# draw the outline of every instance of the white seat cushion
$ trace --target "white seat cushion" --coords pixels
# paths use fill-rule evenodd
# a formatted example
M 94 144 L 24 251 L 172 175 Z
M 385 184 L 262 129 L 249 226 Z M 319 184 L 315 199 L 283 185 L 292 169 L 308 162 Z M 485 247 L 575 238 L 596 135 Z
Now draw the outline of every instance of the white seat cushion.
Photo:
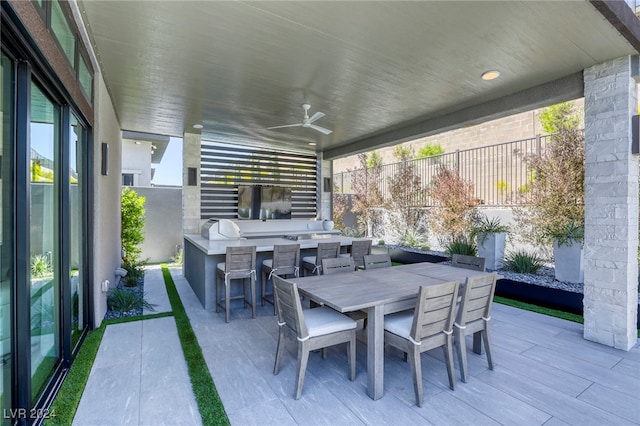
M 394 334 L 409 340 L 409 338 L 413 322 L 414 315 L 413 311 L 406 311 L 398 313 L 385 316 L 384 323 L 384 329 Z
M 303 262 L 308 263 L 315 265 L 316 263 L 316 256 L 306 256 L 302 258 Z
M 221 262 L 217 264 L 217 269 L 218 269 L 223 272 L 225 271 L 225 262 Z
M 338 255 L 340 256 L 338 257 L 346 258 L 350 258 L 351 256 L 351 254 L 349 253 L 343 253 Z
M 265 266 L 269 268 L 272 268 L 273 263 L 273 259 L 267 259 L 263 261 L 263 266 Z
M 357 324 L 354 320 L 328 307 L 319 307 L 317 308 L 304 310 L 304 318 L 310 337 L 318 336 L 348 330 L 355 329 Z

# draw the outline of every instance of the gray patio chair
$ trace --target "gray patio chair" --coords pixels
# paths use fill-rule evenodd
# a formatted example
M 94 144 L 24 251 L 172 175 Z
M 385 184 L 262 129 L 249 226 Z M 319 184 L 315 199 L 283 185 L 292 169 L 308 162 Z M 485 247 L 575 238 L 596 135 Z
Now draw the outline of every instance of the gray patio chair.
M 277 302 L 279 333 L 273 374 L 278 375 L 282 356 L 285 349 L 285 338 L 289 337 L 295 341 L 298 347 L 298 363 L 296 384 L 294 396 L 296 400 L 301 397 L 304 379 L 310 351 L 321 349 L 348 342 L 347 349 L 350 371 L 350 380 L 354 382 L 356 374 L 356 323 L 350 318 L 327 307 L 303 310 L 301 304 L 297 284 L 275 275 L 273 277 L 275 295 Z M 322 357 L 326 357 L 325 350 Z
M 302 258 L 303 275 L 306 276 L 306 272 L 310 270 L 312 274 L 320 275 L 322 270 L 322 259 L 337 258 L 340 250 L 340 242 L 320 242 L 318 244 L 315 256 L 306 256 Z
M 485 271 L 485 267 L 486 259 L 482 257 L 478 257 L 458 254 L 453 254 L 451 264 L 452 266 L 457 267 L 473 270 L 481 271 Z
M 353 258 L 355 264 L 355 268 L 364 268 L 364 256 L 371 254 L 372 241 L 369 239 L 358 239 L 360 240 L 353 239 L 351 246 L 350 253 L 344 254 L 340 254 L 340 257 L 349 257 Z
M 423 407 L 423 389 L 421 365 L 421 353 L 439 347 L 443 347 L 450 387 L 453 391 L 455 387 L 454 381 L 453 346 L 452 339 L 454 316 L 459 283 L 455 281 L 436 285 L 422 286 L 419 291 L 417 304 L 414 312 L 403 312 L 386 316 L 384 321 L 385 337 L 385 343 L 396 347 L 408 354 L 413 376 L 413 381 L 416 400 L 416 405 Z
M 353 272 L 355 268 L 354 259 L 350 257 L 340 257 L 336 258 L 322 259 L 322 273 L 325 275 L 333 274 L 343 272 Z
M 492 354 L 489 327 L 491 316 L 491 308 L 496 285 L 496 272 L 490 274 L 472 277 L 468 277 L 465 285 L 462 291 L 461 299 L 454 327 L 454 334 L 462 381 L 467 383 L 467 356 L 465 336 L 480 332 L 484 343 L 489 369 L 493 370 Z
M 262 292 L 261 301 L 263 307 L 265 302 L 270 303 L 274 306 L 274 316 L 276 313 L 275 299 L 273 290 L 267 294 L 267 281 L 271 280 L 272 276 L 275 275 L 286 277 L 292 275 L 299 278 L 300 244 L 281 244 L 279 245 L 274 245 L 273 255 L 273 259 L 266 259 L 262 262 L 261 273 L 262 273 L 261 288 Z
M 337 274 L 340 273 L 353 272 L 355 269 L 353 258 L 349 257 L 340 257 L 333 259 L 323 259 L 322 261 L 323 275 Z M 357 329 L 360 330 L 364 329 L 367 316 L 367 312 L 361 311 L 356 311 L 352 312 L 348 312 L 346 315 L 357 322 Z
M 230 322 L 230 301 L 234 299 L 243 299 L 245 305 L 250 304 L 252 309 L 252 318 L 256 318 L 255 282 L 256 280 L 256 246 L 250 246 L 248 247 L 227 247 L 225 261 L 217 264 L 215 289 L 216 297 L 216 312 L 219 312 L 221 308 L 225 310 L 226 322 Z M 243 294 L 231 297 L 231 282 L 235 279 L 241 279 Z M 247 294 L 246 281 L 248 278 L 250 285 L 250 300 L 247 299 Z M 221 296 L 221 287 L 223 287 L 224 293 L 224 297 Z
M 368 255 L 364 256 L 364 268 L 365 270 L 378 268 L 391 267 L 392 265 L 391 259 L 389 254 L 377 254 L 373 255 Z

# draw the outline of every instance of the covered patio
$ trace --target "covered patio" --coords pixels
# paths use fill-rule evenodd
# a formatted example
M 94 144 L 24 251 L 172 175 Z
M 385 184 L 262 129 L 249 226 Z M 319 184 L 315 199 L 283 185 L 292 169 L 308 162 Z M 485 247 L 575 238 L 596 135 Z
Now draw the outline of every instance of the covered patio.
M 636 344 L 638 213 L 638 157 L 631 152 L 632 118 L 637 112 L 638 53 L 640 49 L 640 24 L 633 1 L 593 1 L 551 2 L 190 2 L 128 3 L 126 8 L 116 2 L 80 2 L 78 11 L 86 25 L 86 35 L 99 59 L 100 68 L 122 130 L 182 136 L 184 141 L 183 233 L 198 234 L 202 220 L 210 217 L 202 212 L 213 179 L 205 173 L 203 141 L 294 151 L 317 157 L 316 217 L 331 218 L 332 159 L 346 156 L 564 101 L 584 97 L 586 161 L 585 192 L 585 338 L 626 351 Z M 322 132 L 304 123 L 302 105 L 312 105 L 308 112 Z M 189 183 L 187 171 L 200 177 Z M 232 213 L 233 202 L 223 207 Z
M 225 323 L 224 313 L 206 312 L 178 268 L 171 268 L 172 276 L 231 424 L 237 425 L 274 424 L 432 424 L 436 425 L 469 424 L 495 425 L 502 424 L 535 425 L 570 424 L 624 425 L 640 423 L 640 347 L 636 346 L 629 351 L 621 351 L 582 339 L 583 325 L 494 303 L 492 313 L 495 370 L 488 371 L 485 357 L 468 353 L 470 380 L 462 384 L 456 363 L 456 390 L 450 391 L 441 349 L 430 351 L 422 357 L 425 405 L 422 409 L 415 405 L 410 369 L 398 351 L 387 348 L 385 355 L 385 396 L 375 402 L 367 395 L 366 346 L 358 342 L 356 382 L 349 382 L 345 347 L 330 349 L 326 361 L 318 354 L 311 355 L 301 400 L 293 400 L 296 367 L 294 346 L 289 346 L 279 375 L 272 374 L 277 338 L 277 322 L 270 305 L 259 308 L 257 319 L 251 319 L 250 309 L 235 309 L 232 323 Z M 131 392 L 141 382 L 159 380 L 166 368 L 155 362 L 146 362 L 140 372 L 141 380 L 131 376 L 131 365 L 163 351 L 168 341 L 152 324 L 166 319 L 150 319 L 138 337 L 145 342 L 139 355 L 130 349 L 137 344 L 132 338 L 104 341 L 91 377 L 102 378 L 100 383 L 89 380 L 74 423 L 109 424 L 157 424 L 160 417 L 172 424 L 192 424 L 198 420 L 194 402 L 189 404 L 187 377 L 171 372 L 171 392 Z M 147 285 L 155 295 L 163 284 L 158 270 L 148 272 Z M 123 336 L 117 329 L 128 324 L 112 325 L 114 336 Z M 116 361 L 108 355 L 122 353 Z M 118 392 L 103 392 L 111 387 Z M 179 406 L 170 400 L 181 400 Z

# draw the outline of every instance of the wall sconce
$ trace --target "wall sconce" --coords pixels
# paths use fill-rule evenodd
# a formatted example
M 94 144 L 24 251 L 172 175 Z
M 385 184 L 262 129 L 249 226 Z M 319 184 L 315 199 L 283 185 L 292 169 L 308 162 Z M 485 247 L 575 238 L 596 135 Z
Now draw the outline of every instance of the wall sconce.
M 108 159 L 109 145 L 106 143 L 102 143 L 101 146 L 101 173 L 104 177 L 108 175 Z

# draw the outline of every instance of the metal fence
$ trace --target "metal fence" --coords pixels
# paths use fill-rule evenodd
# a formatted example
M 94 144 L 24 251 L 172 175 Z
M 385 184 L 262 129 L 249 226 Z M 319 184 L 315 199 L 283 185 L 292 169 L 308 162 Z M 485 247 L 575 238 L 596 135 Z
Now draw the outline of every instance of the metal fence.
M 438 171 L 440 165 L 456 168 L 463 179 L 472 183 L 474 189 L 474 193 L 480 204 L 488 206 L 507 206 L 525 204 L 528 200 L 528 186 L 531 181 L 531 176 L 525 161 L 528 155 L 542 153 L 547 145 L 549 136 L 538 136 L 534 138 L 515 141 L 483 147 L 457 151 L 409 161 L 418 177 L 420 177 L 422 188 L 427 188 Z M 394 163 L 382 166 L 378 185 L 386 201 L 390 199 L 390 181 L 400 170 L 402 163 Z M 336 190 L 341 193 L 352 194 L 352 177 L 360 170 L 355 170 L 334 174 L 333 179 Z M 422 200 L 421 204 L 428 206 L 433 205 L 427 197 L 415 197 Z

